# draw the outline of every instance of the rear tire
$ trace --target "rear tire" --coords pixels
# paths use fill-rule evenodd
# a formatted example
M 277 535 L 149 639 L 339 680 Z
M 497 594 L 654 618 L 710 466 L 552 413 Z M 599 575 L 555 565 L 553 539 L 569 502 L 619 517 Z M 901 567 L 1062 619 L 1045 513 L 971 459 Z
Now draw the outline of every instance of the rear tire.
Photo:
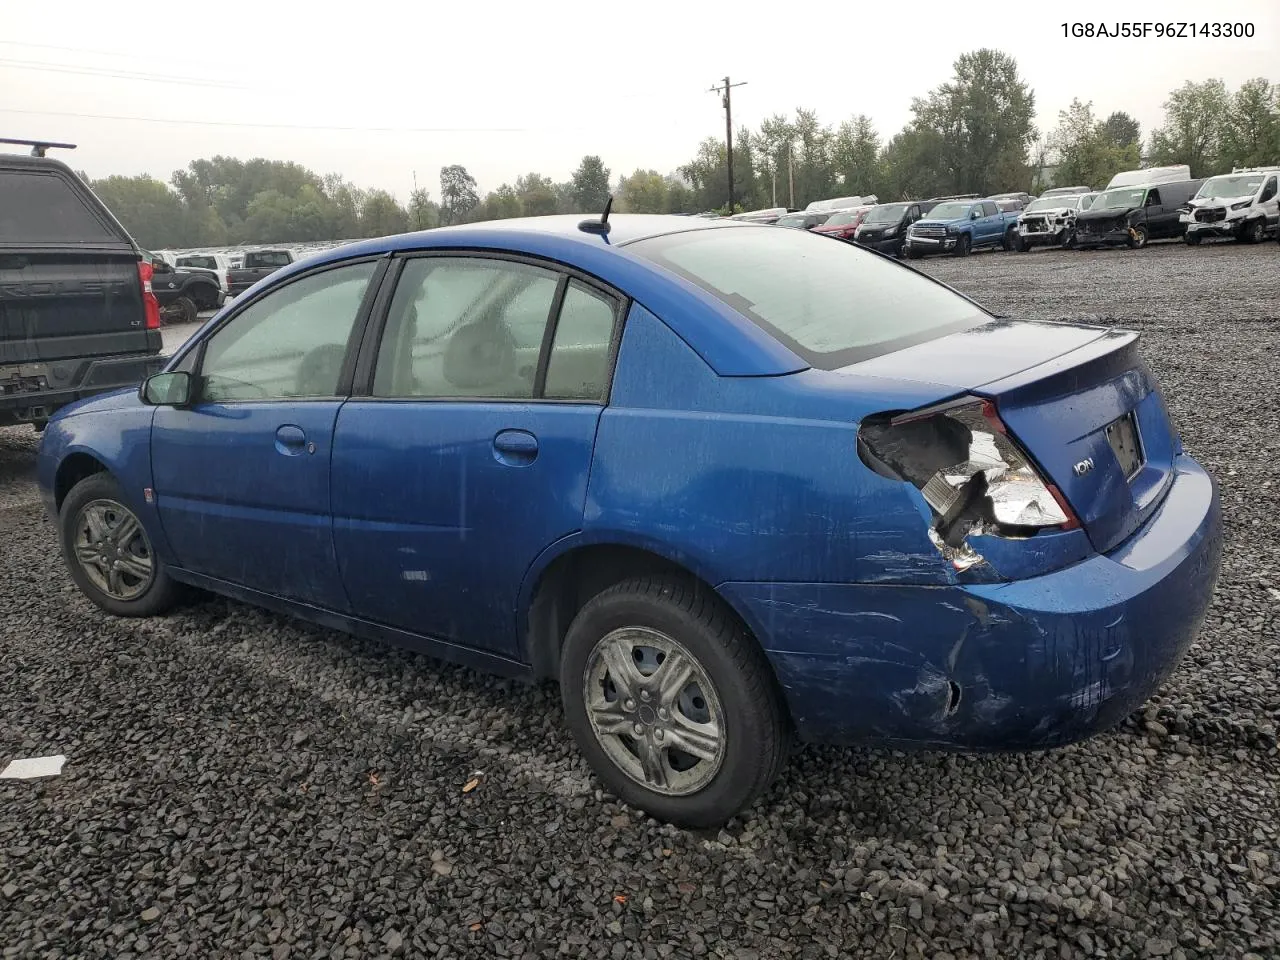
M 198 315 L 198 311 L 195 303 L 189 296 L 181 296 L 168 307 L 174 322 L 187 324 L 194 323 Z
M 717 827 L 749 806 L 778 776 L 788 756 L 791 729 L 770 667 L 761 649 L 719 597 L 705 586 L 666 575 L 631 579 L 602 591 L 583 606 L 569 627 L 561 656 L 560 684 L 567 725 L 594 772 L 616 797 L 658 819 L 685 827 Z M 697 754 L 684 751 L 681 746 L 695 747 Z
M 58 518 L 60 546 L 71 577 L 83 594 L 101 609 L 116 616 L 145 617 L 163 613 L 181 599 L 182 587 L 170 578 L 164 565 L 156 555 L 148 535 L 140 520 L 126 504 L 119 484 L 109 473 L 99 472 L 91 475 L 75 485 L 63 501 Z

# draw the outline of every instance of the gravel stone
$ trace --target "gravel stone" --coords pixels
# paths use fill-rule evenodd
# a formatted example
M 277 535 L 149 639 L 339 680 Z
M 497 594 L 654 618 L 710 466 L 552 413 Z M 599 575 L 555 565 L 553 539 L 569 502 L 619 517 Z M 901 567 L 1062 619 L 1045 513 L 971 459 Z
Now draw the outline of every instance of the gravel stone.
M 270 957 L 274 960 L 400 956 L 453 960 L 499 957 L 777 958 L 892 957 L 896 960 L 1107 957 L 1263 960 L 1280 944 L 1280 757 L 1275 736 L 1280 723 L 1280 510 L 1280 273 L 1274 244 L 1152 244 L 1146 251 L 987 253 L 913 263 L 1004 315 L 1135 327 L 1188 448 L 1219 480 L 1227 535 L 1222 578 L 1203 631 L 1164 688 L 1114 732 L 1047 754 L 972 756 L 874 749 L 802 748 L 767 797 L 720 832 L 696 835 L 659 824 L 604 795 L 565 733 L 556 690 L 504 681 L 211 597 L 158 620 L 127 621 L 100 614 L 71 586 L 34 486 L 37 436 L 28 428 L 0 429 L 0 624 L 0 760 L 63 753 L 69 758 L 58 778 L 0 782 L 0 958 Z M 461 791 L 481 771 L 483 787 Z

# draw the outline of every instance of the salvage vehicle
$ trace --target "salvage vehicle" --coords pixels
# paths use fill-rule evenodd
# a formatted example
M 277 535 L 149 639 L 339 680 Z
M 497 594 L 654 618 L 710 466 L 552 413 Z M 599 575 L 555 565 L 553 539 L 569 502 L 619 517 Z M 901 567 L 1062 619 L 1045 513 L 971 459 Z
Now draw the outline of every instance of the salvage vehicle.
M 160 614 L 194 586 L 341 630 L 517 677 L 558 679 L 567 726 L 601 782 L 625 803 L 678 825 L 711 827 L 744 810 L 779 775 L 792 740 L 978 750 L 1047 749 L 1117 725 L 1161 685 L 1199 631 L 1219 572 L 1223 527 L 1215 482 L 1184 450 L 1133 332 L 1091 325 L 999 319 L 952 289 L 887 257 L 802 230 L 670 216 L 607 215 L 559 216 L 453 226 L 333 248 L 283 270 L 207 323 L 144 386 L 66 408 L 46 428 L 36 474 L 73 582 L 101 609 L 124 617 Z
M 1178 238 L 1182 233 L 1181 210 L 1202 184 L 1204 180 L 1190 180 L 1109 189 L 1099 194 L 1088 210 L 1079 212 L 1076 218 L 1076 247 L 1086 249 L 1123 244 L 1135 249 L 1145 248 L 1149 240 Z
M 160 304 L 163 320 L 181 323 L 192 323 L 196 321 L 199 311 L 218 309 L 224 304 L 225 296 L 213 272 L 203 269 L 195 270 L 173 267 L 164 257 L 144 250 L 143 255 L 151 263 L 153 272 L 152 291 Z
M 1048 189 L 1041 193 L 1039 199 L 1076 195 L 1081 195 L 1093 193 L 1093 188 L 1086 186 L 1075 186 L 1071 187 L 1060 187 Z
M 881 204 L 869 210 L 856 230 L 853 240 L 860 245 L 897 256 L 902 256 L 906 232 L 909 227 L 929 213 L 936 204 L 928 201 Z
M 162 367 L 160 307 L 152 292 L 152 269 L 128 233 L 84 181 L 63 163 L 45 154 L 50 147 L 73 149 L 75 145 L 7 139 L 0 143 L 29 146 L 34 156 L 0 153 L 0 426 L 27 422 L 39 430 L 56 410 L 77 400 L 138 383 Z
M 830 213 L 823 211 L 808 211 L 796 213 L 789 213 L 779 218 L 775 223 L 779 226 L 811 230 L 824 224 L 830 218 Z
M 1204 237 L 1233 237 L 1238 241 L 1258 243 L 1277 230 L 1280 219 L 1280 200 L 1276 197 L 1280 167 L 1236 169 L 1232 174 L 1207 178 L 1179 216 L 1185 230 L 1184 241 L 1191 245 L 1199 244 Z
M 1075 222 L 1082 196 L 1078 194 L 1061 194 L 1050 197 L 1042 197 L 1032 202 L 1019 216 L 1017 222 L 1017 233 L 1014 248 L 1019 251 L 1024 251 L 1038 245 L 1071 246 L 1075 237 Z
M 824 223 L 814 228 L 816 232 L 831 236 L 835 236 L 847 240 L 852 240 L 858 228 L 869 211 L 875 208 L 873 204 L 833 212 Z
M 239 266 L 233 266 L 228 273 L 229 295 L 236 296 L 244 292 L 265 277 L 294 262 L 293 253 L 286 249 L 264 249 L 246 251 Z
M 1004 250 L 1012 249 L 1017 216 L 1000 210 L 994 200 L 948 201 L 940 203 L 924 218 L 907 228 L 903 250 L 907 259 L 935 253 L 949 253 L 956 256 L 967 256 L 972 250 L 987 246 L 998 246 Z
M 1146 168 L 1116 173 L 1104 189 L 1109 190 L 1120 187 L 1143 186 L 1172 182 L 1183 182 L 1192 180 L 1190 166 L 1186 164 Z
M 814 212 L 844 210 L 848 210 L 860 207 L 874 205 L 879 199 L 874 195 L 854 196 L 839 197 L 813 201 L 806 206 L 805 212 Z
M 229 279 L 229 273 L 232 268 L 230 259 L 224 254 L 184 254 L 175 256 L 174 267 L 191 270 L 207 270 L 213 273 L 218 281 L 224 297 L 230 294 Z

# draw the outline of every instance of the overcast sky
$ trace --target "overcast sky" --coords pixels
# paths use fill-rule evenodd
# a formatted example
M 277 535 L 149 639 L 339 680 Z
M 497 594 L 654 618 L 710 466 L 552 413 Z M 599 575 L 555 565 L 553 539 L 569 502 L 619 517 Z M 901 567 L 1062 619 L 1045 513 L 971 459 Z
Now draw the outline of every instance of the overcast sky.
M 817 3 L 800 0 L 773 4 L 670 2 L 627 4 L 557 0 L 522 2 L 307 4 L 128 4 L 65 0 L 49 5 L 0 0 L 0 135 L 68 140 L 80 148 L 63 158 L 95 177 L 146 172 L 163 179 L 192 159 L 217 154 L 295 160 L 321 173 L 340 172 L 359 185 L 384 187 L 406 201 L 414 176 L 437 197 L 440 166 L 460 162 L 478 179 L 482 193 L 531 170 L 563 181 L 585 153 L 598 153 L 616 177 L 642 166 L 668 173 L 690 158 L 702 137 L 724 135 L 724 111 L 708 87 L 727 74 L 748 84 L 733 91 L 734 128 L 801 106 L 814 109 L 825 124 L 866 112 L 886 140 L 910 118 L 910 100 L 949 78 L 956 55 L 985 45 L 1009 52 L 1035 92 L 1039 126 L 1048 131 L 1073 97 L 1093 101 L 1097 116 L 1124 109 L 1138 118 L 1145 136 L 1160 120 L 1166 94 L 1184 81 L 1221 77 L 1231 89 L 1254 75 L 1280 82 L 1280 4 L 1273 0 L 1077 0 L 1073 2 Z M 1064 39 L 1063 20 L 1202 21 L 1208 18 L 1255 24 L 1254 39 Z

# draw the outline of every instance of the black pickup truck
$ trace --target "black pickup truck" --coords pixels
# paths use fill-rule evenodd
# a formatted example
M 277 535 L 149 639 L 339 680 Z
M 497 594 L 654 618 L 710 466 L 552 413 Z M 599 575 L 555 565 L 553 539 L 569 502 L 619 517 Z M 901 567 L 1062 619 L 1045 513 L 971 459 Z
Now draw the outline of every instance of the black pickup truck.
M 0 152 L 0 424 L 31 423 L 39 430 L 56 409 L 87 396 L 136 384 L 161 368 L 160 307 L 151 290 L 152 269 L 126 231 L 78 175 L 64 164 L 43 154 L 50 144 L 8 140 L 34 147 L 32 156 Z
M 269 250 L 250 250 L 245 253 L 242 265 L 228 271 L 228 293 L 233 296 L 239 295 L 263 278 L 295 261 L 292 253 L 286 249 L 271 249 Z
M 164 320 L 178 322 L 189 323 L 196 321 L 198 311 L 217 309 L 223 305 L 225 296 L 219 284 L 215 273 L 209 270 L 174 267 L 160 256 L 143 251 L 143 255 L 153 265 L 153 290 L 162 308 Z

